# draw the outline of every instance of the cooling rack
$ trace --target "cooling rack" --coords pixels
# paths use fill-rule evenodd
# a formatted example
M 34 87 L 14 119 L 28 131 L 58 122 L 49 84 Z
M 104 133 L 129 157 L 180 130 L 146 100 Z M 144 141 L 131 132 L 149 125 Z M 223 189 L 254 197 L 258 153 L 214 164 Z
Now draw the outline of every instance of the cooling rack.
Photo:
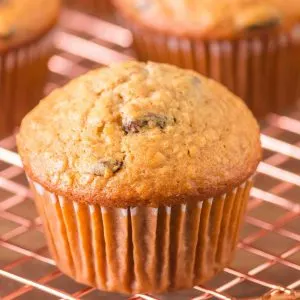
M 252 190 L 246 218 L 236 256 L 231 265 L 204 286 L 197 286 L 190 290 L 163 295 L 132 295 L 130 299 L 163 300 L 176 299 L 238 299 L 247 298 L 260 299 L 261 295 L 279 290 L 287 295 L 300 288 L 300 108 L 287 115 L 270 114 L 266 119 L 263 126 L 261 138 L 264 150 L 264 160 L 259 166 L 255 186 Z M 48 252 L 43 235 L 40 220 L 36 212 L 28 186 L 15 146 L 15 136 L 13 135 L 0 141 L 0 299 L 6 300 L 15 299 L 116 299 L 129 299 L 122 295 L 101 292 L 77 283 L 61 273 L 56 267 Z M 117 61 L 132 59 L 130 47 L 132 40 L 130 32 L 122 28 L 76 11 L 64 10 L 55 41 L 56 50 L 49 63 L 50 76 L 45 93 L 94 67 Z M 300 298 L 299 294 L 294 293 L 293 299 Z

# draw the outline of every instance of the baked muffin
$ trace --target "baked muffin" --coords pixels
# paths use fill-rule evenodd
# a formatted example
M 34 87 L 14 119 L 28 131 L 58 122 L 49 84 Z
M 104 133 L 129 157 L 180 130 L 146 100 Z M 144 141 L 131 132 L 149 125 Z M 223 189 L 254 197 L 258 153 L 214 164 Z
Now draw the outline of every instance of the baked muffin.
M 111 19 L 113 14 L 113 7 L 111 1 L 112 0 L 88 0 L 84 1 L 80 0 L 64 0 L 66 4 L 67 5 L 72 8 L 86 12 L 98 16 L 102 18 Z
M 114 0 L 115 5 L 124 22 L 132 31 L 134 35 L 136 52 L 139 59 L 171 63 L 186 68 L 191 68 L 222 83 L 243 99 L 252 110 L 256 116 L 261 117 L 271 111 L 280 112 L 291 104 L 295 102 L 299 96 L 298 90 L 300 77 L 300 0 L 181 0 L 177 1 L 169 0 Z
M 0 106 L 0 137 L 10 134 L 17 125 L 19 125 L 26 113 L 34 107 L 42 96 L 42 92 L 46 77 L 47 71 L 47 62 L 51 52 L 53 30 L 59 14 L 60 0 L 4 0 L 0 2 Z
M 189 288 L 210 278 L 230 262 L 236 246 L 240 226 L 247 202 L 252 179 L 261 155 L 258 124 L 243 102 L 219 84 L 194 72 L 163 64 L 128 62 L 90 72 L 55 91 L 46 98 L 23 120 L 18 138 L 18 148 L 42 218 L 50 249 L 59 268 L 78 281 L 105 290 L 125 293 L 158 292 Z

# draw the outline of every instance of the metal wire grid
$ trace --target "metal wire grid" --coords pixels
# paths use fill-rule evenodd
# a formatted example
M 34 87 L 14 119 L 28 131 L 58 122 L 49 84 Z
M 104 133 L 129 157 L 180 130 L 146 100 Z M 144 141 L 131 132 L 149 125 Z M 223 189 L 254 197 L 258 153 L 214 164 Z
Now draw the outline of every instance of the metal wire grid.
M 271 114 L 266 120 L 261 138 L 264 150 L 264 160 L 259 167 L 255 186 L 252 190 L 245 223 L 235 259 L 231 265 L 204 286 L 196 286 L 192 290 L 157 296 L 143 295 L 134 295 L 129 299 L 195 299 L 228 299 L 250 297 L 258 297 L 265 293 L 275 289 L 286 291 L 300 288 L 300 110 L 287 117 Z M 50 257 L 43 236 L 40 220 L 35 210 L 31 195 L 15 147 L 15 139 L 13 135 L 0 141 L 0 276 L 0 298 L 5 300 L 14 299 L 94 299 L 102 298 L 109 299 L 128 299 L 121 295 L 101 292 L 74 282 L 59 271 Z M 129 47 L 131 43 L 131 35 L 127 30 L 75 11 L 65 10 L 55 39 L 56 51 L 49 63 L 50 79 L 45 93 L 98 65 L 104 65 L 114 61 L 131 59 Z

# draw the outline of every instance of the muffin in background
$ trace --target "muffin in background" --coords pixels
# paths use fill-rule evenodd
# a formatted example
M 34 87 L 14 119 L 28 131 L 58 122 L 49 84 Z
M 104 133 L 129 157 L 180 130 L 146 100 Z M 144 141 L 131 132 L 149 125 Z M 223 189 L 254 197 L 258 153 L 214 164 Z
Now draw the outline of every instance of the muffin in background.
M 261 157 L 258 125 L 250 112 L 241 100 L 219 84 L 192 71 L 180 69 L 175 66 L 153 63 L 128 62 L 89 72 L 52 93 L 24 118 L 17 140 L 18 148 L 40 213 L 51 252 L 59 268 L 77 281 L 108 291 L 127 293 L 158 293 L 192 287 L 210 278 L 230 262 L 234 253 L 252 182 L 252 178 Z
M 99 17 L 107 19 L 111 19 L 113 15 L 113 7 L 111 1 L 112 0 L 64 0 L 67 6 L 71 8 L 75 9 L 92 14 Z
M 59 15 L 60 4 L 59 0 L 8 0 L 4 1 L 0 1 L 0 100 L 0 138 L 11 134 L 15 127 L 19 125 L 25 114 L 33 108 L 41 98 L 44 85 L 46 80 L 47 70 L 47 63 L 52 51 L 52 43 L 53 31 Z
M 113 0 L 117 11 L 123 20 L 124 24 L 133 32 L 137 57 L 145 62 L 149 60 L 174 64 L 184 68 L 193 69 L 224 84 L 232 91 L 244 100 L 257 117 L 262 117 L 270 111 L 281 112 L 297 100 L 300 95 L 299 91 L 300 79 L 300 0 L 208 0 L 204 1 L 192 0 L 188 1 L 182 0 L 177 1 L 169 0 Z

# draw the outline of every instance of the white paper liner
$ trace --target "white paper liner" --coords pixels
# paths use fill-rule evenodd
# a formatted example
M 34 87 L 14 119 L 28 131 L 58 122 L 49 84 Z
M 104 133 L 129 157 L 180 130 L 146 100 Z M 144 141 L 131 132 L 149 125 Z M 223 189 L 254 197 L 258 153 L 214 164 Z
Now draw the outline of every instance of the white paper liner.
M 201 283 L 211 277 L 229 263 L 234 253 L 238 238 L 239 230 L 245 210 L 252 182 L 250 178 L 248 181 L 232 191 L 222 196 L 195 203 L 170 206 L 162 206 L 158 208 L 142 207 L 118 208 L 108 208 L 95 204 L 79 203 L 54 194 L 46 190 L 37 183 L 30 181 L 31 188 L 34 192 L 36 203 L 42 219 L 49 246 L 56 263 L 61 270 L 78 281 L 98 288 L 103 290 L 127 293 L 154 292 L 158 293 L 173 290 L 188 288 Z

